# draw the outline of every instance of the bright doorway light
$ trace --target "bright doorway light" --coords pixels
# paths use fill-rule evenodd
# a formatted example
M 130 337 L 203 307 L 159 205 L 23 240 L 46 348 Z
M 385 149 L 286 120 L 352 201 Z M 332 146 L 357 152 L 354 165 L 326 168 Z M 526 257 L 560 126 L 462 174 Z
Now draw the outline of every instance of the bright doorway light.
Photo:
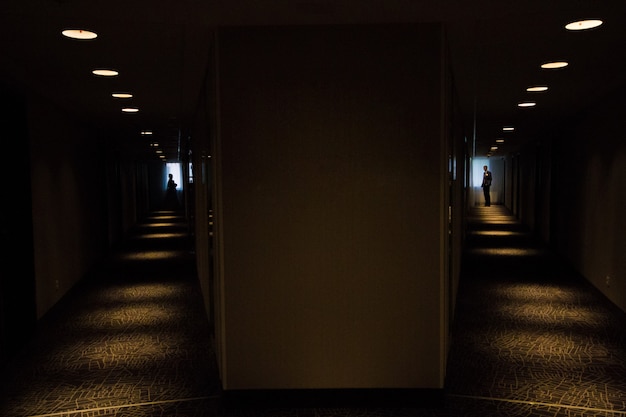
M 167 183 L 169 179 L 169 174 L 172 174 L 174 182 L 177 184 L 177 189 L 182 189 L 182 172 L 181 163 L 176 162 L 174 163 L 166 163 L 166 168 L 165 173 L 166 171 L 164 182 L 164 189 L 167 189 Z
M 472 160 L 472 181 L 474 187 L 481 187 L 482 183 L 484 170 L 483 171 L 483 166 L 487 165 L 489 168 L 489 158 L 483 158 L 477 157 Z

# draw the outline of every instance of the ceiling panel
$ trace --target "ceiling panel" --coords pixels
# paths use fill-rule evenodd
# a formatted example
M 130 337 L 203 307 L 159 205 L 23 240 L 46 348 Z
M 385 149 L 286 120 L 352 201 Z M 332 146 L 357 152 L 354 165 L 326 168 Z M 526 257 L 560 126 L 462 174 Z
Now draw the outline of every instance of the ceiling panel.
M 3 13 L 0 17 L 0 44 L 3 78 L 48 98 L 80 116 L 84 121 L 112 132 L 127 148 L 144 147 L 147 139 L 139 137 L 141 129 L 150 129 L 173 148 L 178 149 L 178 132 L 193 119 L 211 49 L 212 28 L 217 25 L 336 24 L 410 22 L 443 22 L 447 31 L 455 83 L 469 139 L 476 140 L 478 154 L 483 155 L 501 134 L 503 124 L 515 125 L 517 129 L 495 155 L 501 155 L 530 140 L 542 129 L 554 129 L 623 86 L 626 60 L 622 55 L 626 42 L 626 1 L 607 0 L 531 1 L 389 0 L 338 1 L 292 0 L 259 1 L 255 0 L 135 0 L 131 1 L 43 0 L 3 0 Z M 571 20 L 594 17 L 605 20 L 600 28 L 578 33 L 567 32 L 563 26 Z M 69 27 L 82 27 L 95 30 L 100 35 L 95 41 L 76 41 L 61 37 L 60 30 Z M 563 70 L 546 71 L 539 68 L 540 63 L 553 59 L 567 59 L 571 64 Z M 113 67 L 121 72 L 112 80 L 95 77 L 89 72 L 96 67 Z M 531 95 L 524 89 L 531 84 L 548 84 L 548 92 Z M 115 91 L 131 91 L 135 97 L 126 103 L 109 95 Z M 517 102 L 536 97 L 537 107 L 529 109 L 519 109 Z M 138 114 L 123 114 L 120 109 L 126 104 L 140 108 Z

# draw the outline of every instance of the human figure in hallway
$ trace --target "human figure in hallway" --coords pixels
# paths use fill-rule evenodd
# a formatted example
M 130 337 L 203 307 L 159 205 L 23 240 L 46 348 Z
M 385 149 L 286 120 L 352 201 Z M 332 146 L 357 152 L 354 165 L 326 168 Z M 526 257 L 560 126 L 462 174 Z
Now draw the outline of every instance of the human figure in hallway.
M 168 209 L 178 209 L 179 205 L 176 188 L 177 188 L 177 183 L 173 179 L 173 174 L 168 174 L 169 178 L 167 184 L 166 194 L 165 199 L 165 207 Z
M 485 201 L 485 206 L 488 207 L 491 205 L 490 194 L 490 187 L 492 183 L 492 173 L 488 170 L 488 166 L 486 165 L 482 167 L 484 171 L 483 176 L 482 185 Z

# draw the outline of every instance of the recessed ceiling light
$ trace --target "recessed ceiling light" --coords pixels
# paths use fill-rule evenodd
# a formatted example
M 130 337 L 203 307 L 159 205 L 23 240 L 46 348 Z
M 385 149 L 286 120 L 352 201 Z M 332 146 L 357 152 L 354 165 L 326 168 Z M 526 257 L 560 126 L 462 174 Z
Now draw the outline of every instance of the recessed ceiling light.
M 540 92 L 547 91 L 549 87 L 545 86 L 531 86 L 526 89 L 526 91 L 531 92 Z
M 500 138 L 498 139 L 496 139 L 496 143 L 503 143 L 505 142 L 504 139 Z
M 123 108 L 122 111 L 126 113 L 135 113 L 139 111 L 139 109 L 137 108 Z
M 128 93 L 112 93 L 112 97 L 117 98 L 121 98 L 125 99 L 132 98 L 133 96 L 132 94 Z
M 591 29 L 602 25 L 602 20 L 590 19 L 586 19 L 588 20 L 583 20 L 572 22 L 566 25 L 565 28 L 573 31 Z
M 86 30 L 78 29 L 66 29 L 61 32 L 62 34 L 63 35 L 69 38 L 83 40 L 88 40 L 95 39 L 98 35 L 94 32 Z
M 545 63 L 541 65 L 541 68 L 548 69 L 555 69 L 562 68 L 568 66 L 568 62 L 562 61 L 554 61 L 556 62 L 551 62 Z
M 533 107 L 537 104 L 534 102 L 520 102 L 519 104 L 518 102 L 518 107 Z
M 514 131 L 514 127 L 505 127 L 507 126 L 503 127 L 503 131 Z
M 494 151 L 498 149 L 498 146 L 491 146 L 490 149 L 492 151 Z
M 153 133 L 152 131 L 148 130 L 143 130 L 142 132 L 141 130 L 141 135 L 152 135 Z
M 119 75 L 118 71 L 110 69 L 96 69 L 91 72 L 95 75 L 108 77 L 115 76 Z

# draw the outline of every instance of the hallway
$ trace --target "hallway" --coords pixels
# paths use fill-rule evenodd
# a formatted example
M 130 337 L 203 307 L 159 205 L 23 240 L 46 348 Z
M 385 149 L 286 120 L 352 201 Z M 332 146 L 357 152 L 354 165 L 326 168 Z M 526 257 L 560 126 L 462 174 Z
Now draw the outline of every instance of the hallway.
M 195 274 L 195 265 L 186 223 L 174 213 L 156 213 L 147 219 L 106 265 L 68 295 L 53 313 L 45 318 L 35 339 L 3 374 L 0 408 L 1 417 L 186 416 L 263 417 L 356 416 L 366 417 L 467 416 L 494 417 L 549 416 L 626 416 L 626 318 L 596 291 L 560 263 L 500 206 L 474 208 L 469 219 L 468 240 L 452 337 L 444 406 L 440 408 L 413 408 L 391 401 L 373 409 L 361 404 L 330 408 L 320 403 L 319 408 L 297 408 L 275 404 L 268 408 L 237 407 L 219 408 L 219 388 L 209 325 L 206 319 Z
M 43 319 L 38 333 L 32 342 L 3 375 L 0 402 L 0 417 L 51 416 L 201 416 L 210 406 L 218 389 L 209 325 L 206 319 L 195 271 L 195 262 L 186 220 L 175 212 L 155 212 L 134 229 L 128 240 L 114 252 L 110 260 L 64 298 L 56 309 Z
M 611 304 L 594 288 L 565 266 L 540 244 L 501 206 L 473 208 L 469 221 L 468 242 L 452 337 L 453 341 L 448 368 L 447 391 L 448 401 L 457 412 L 452 415 L 475 416 L 626 416 L 626 362 L 625 315 Z

